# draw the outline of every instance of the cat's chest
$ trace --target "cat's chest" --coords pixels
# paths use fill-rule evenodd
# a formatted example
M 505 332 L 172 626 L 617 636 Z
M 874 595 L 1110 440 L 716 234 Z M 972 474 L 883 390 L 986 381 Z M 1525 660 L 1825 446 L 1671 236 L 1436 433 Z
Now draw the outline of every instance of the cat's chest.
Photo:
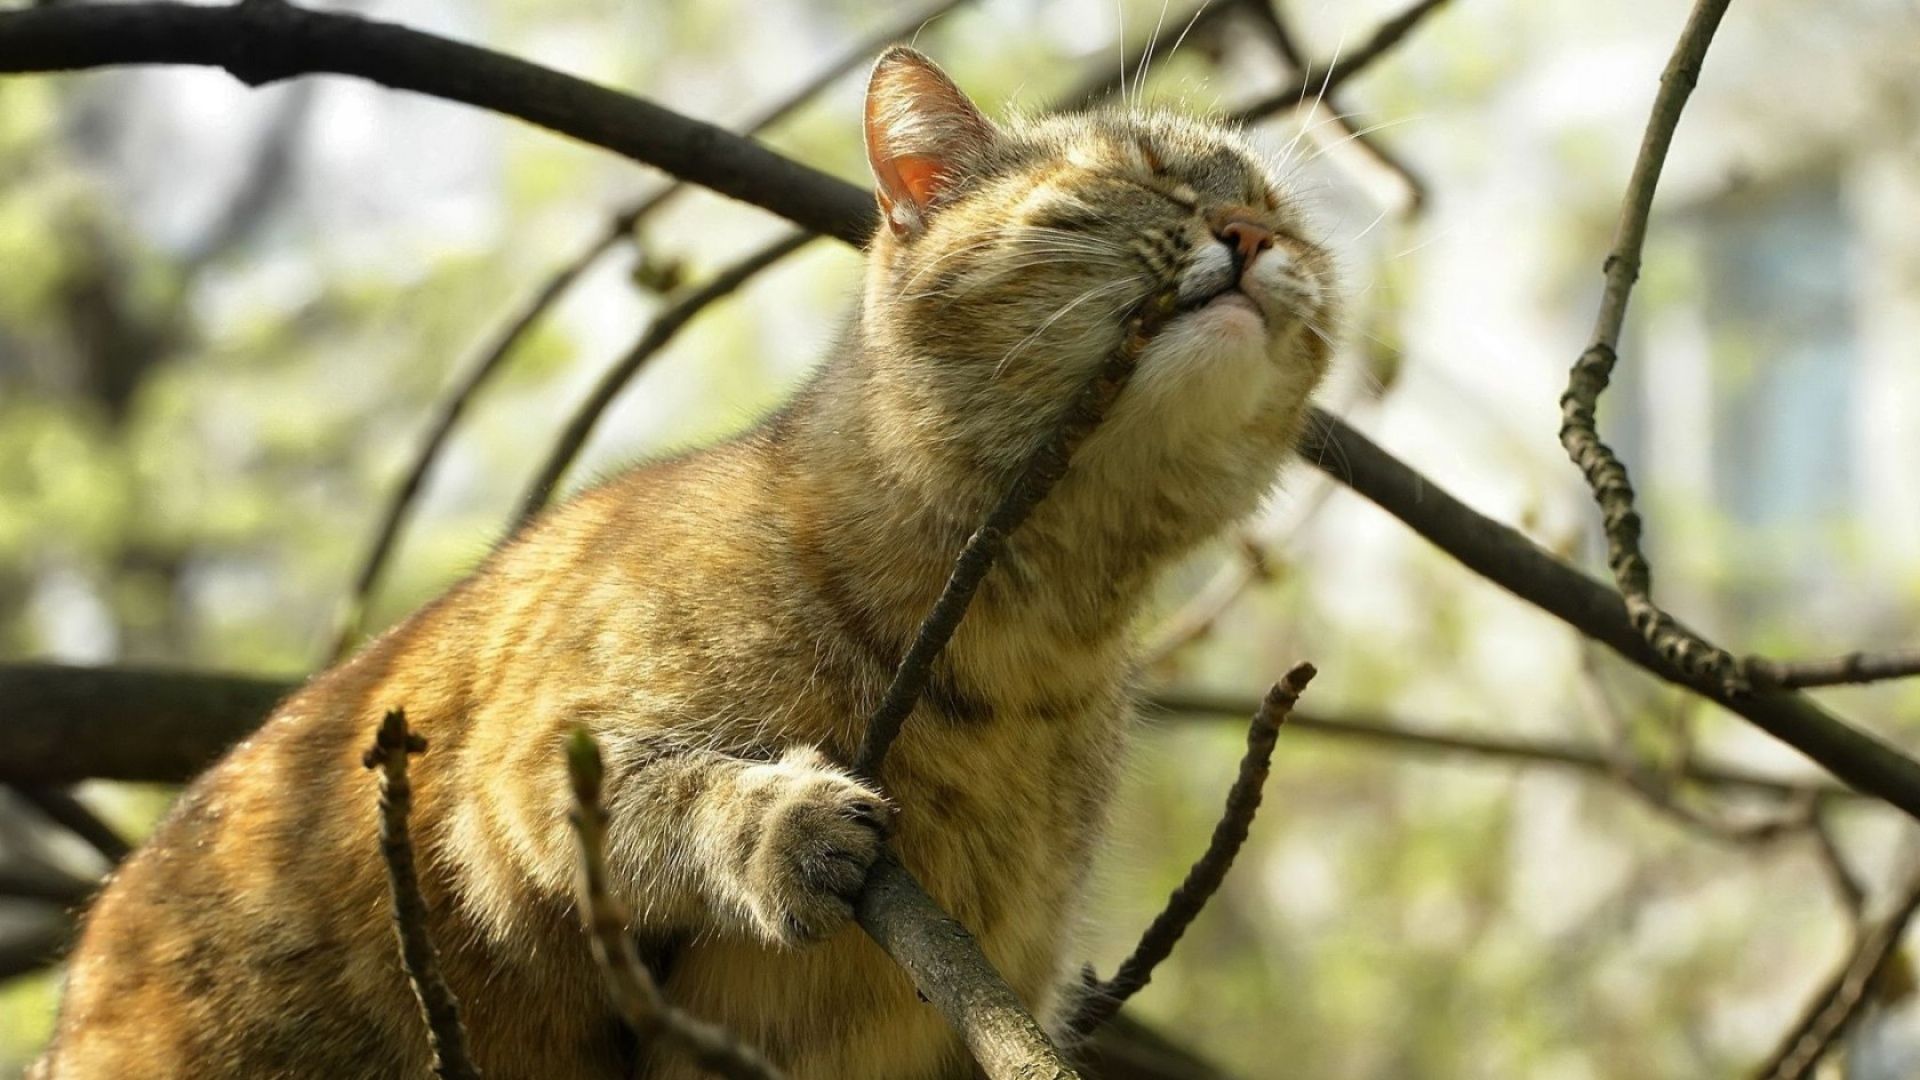
M 977 932 L 989 937 L 1000 924 L 1031 916 L 1052 927 L 1077 889 L 1105 819 L 1109 795 L 1114 789 L 1125 745 L 1124 702 L 1117 691 L 1089 698 L 1070 711 L 995 708 L 975 723 L 929 724 L 900 738 L 881 778 L 898 807 L 896 843 L 909 867 L 921 875 L 934 895 Z

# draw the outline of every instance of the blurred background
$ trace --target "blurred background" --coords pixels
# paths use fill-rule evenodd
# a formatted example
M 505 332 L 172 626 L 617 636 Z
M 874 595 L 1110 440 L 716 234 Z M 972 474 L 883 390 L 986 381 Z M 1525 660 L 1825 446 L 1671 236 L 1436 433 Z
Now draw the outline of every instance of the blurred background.
M 1851 880 L 1872 916 L 1896 899 L 1920 849 L 1896 812 L 1844 796 L 1805 797 L 1813 767 L 1741 721 L 1649 677 L 1470 573 L 1319 471 L 1296 467 L 1259 518 L 1183 565 L 1144 624 L 1150 694 L 1221 702 L 1232 714 L 1158 706 L 1143 728 L 1085 925 L 1085 955 L 1110 971 L 1204 845 L 1234 771 L 1255 697 L 1298 658 L 1321 667 L 1304 710 L 1327 725 L 1283 732 L 1266 808 L 1228 885 L 1130 1011 L 1238 1077 L 1647 1078 L 1743 1075 L 1764 1057 L 1852 942 Z M 0 658 L 180 666 L 294 678 L 326 664 L 373 532 L 442 401 L 507 318 L 660 179 L 615 157 L 493 115 L 335 78 L 250 90 L 218 71 L 152 69 L 0 80 Z M 1665 605 L 1735 651 L 1799 658 L 1920 642 L 1920 5 L 1909 0 L 1741 0 L 1719 33 L 1670 160 L 1603 430 L 1634 470 Z M 1591 324 L 1613 221 L 1660 70 L 1686 14 L 1680 0 L 1452 0 L 1318 109 L 1276 110 L 1251 128 L 1311 204 L 1354 298 L 1340 369 L 1321 402 L 1468 503 L 1604 578 L 1597 513 L 1556 441 L 1558 396 Z M 398 619 L 469 570 L 500 534 L 554 433 L 666 302 L 786 229 L 768 214 L 697 191 L 678 196 L 621 237 L 512 354 L 451 435 L 364 616 L 369 631 Z M 829 0 L 420 0 L 351 9 L 503 50 L 738 127 L 910 8 Z M 618 400 L 567 485 L 748 425 L 802 381 L 830 343 L 859 278 L 856 252 L 821 240 L 702 315 Z M 975 0 L 926 23 L 916 37 L 991 114 L 1038 109 L 1119 63 L 1164 17 L 1159 0 Z M 1217 0 L 1176 53 L 1154 61 L 1144 99 L 1204 111 L 1246 106 L 1297 77 L 1254 5 Z M 779 150 L 866 185 L 858 124 L 862 65 L 764 132 Z M 1920 1020 L 1908 980 L 1888 978 L 1830 1075 L 1920 1076 Z M 1298 49 L 1324 61 L 1368 38 L 1399 0 L 1278 0 Z M 50 1030 L 56 966 L 0 981 L 0 1076 L 18 1072 Z M 95 853 L 8 801 L 0 804 L 0 855 L 85 879 L 103 869 Z M 1831 707 L 1906 747 L 1920 747 L 1920 683 L 1819 691 Z M 79 796 L 130 836 L 149 829 L 171 789 L 92 783 Z M 58 904 L 0 898 L 0 935 L 61 919 Z M 1693 762 L 1784 779 L 1780 788 L 1678 782 Z M 1505 755 L 1457 752 L 1432 734 L 1504 739 Z

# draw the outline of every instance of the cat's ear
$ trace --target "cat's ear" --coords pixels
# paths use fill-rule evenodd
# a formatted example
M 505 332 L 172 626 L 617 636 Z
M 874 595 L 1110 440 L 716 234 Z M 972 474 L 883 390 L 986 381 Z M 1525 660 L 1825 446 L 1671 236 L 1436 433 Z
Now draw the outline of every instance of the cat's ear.
M 867 155 L 876 180 L 880 212 L 897 236 L 914 235 L 924 228 L 927 213 L 939 197 L 959 182 L 998 136 L 995 127 L 930 59 L 910 47 L 894 46 L 880 57 L 871 75 L 866 96 L 864 132 Z

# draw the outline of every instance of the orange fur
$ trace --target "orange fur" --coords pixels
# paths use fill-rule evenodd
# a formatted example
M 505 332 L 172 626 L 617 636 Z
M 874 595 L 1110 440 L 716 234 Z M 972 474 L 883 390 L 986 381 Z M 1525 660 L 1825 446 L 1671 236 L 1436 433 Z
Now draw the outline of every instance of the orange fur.
M 877 794 L 837 769 L 968 532 L 1119 334 L 1120 313 L 1155 289 L 1214 290 L 1229 264 L 1248 294 L 1183 314 L 1148 348 L 1135 381 L 989 577 L 885 768 L 896 850 L 937 899 L 977 933 L 992 963 L 1042 1016 L 1052 1008 L 1075 906 L 1126 740 L 1130 621 L 1155 571 L 1254 506 L 1272 483 L 1326 362 L 1334 289 L 1326 254 L 1300 238 L 1298 212 L 1233 133 L 1182 117 L 1103 114 L 993 127 L 919 55 L 899 49 L 881 59 L 869 97 L 869 147 L 939 169 L 925 206 L 876 239 L 859 319 L 820 373 L 786 408 L 735 441 L 640 468 L 557 507 L 502 547 L 464 583 L 287 700 L 264 728 L 197 781 L 95 904 L 75 954 L 47 1077 L 384 1077 L 422 1073 L 427 1043 L 396 952 L 375 831 L 376 782 L 356 762 L 385 709 L 401 705 L 431 750 L 415 762 L 414 837 L 447 979 L 462 1000 L 478 1065 L 494 1079 L 693 1075 L 685 1062 L 635 1046 L 608 1009 L 574 910 L 562 743 L 572 724 L 593 728 L 608 758 L 609 865 L 673 1000 L 760 1047 L 799 1080 L 957 1077 L 968 1069 L 960 1044 L 885 957 L 848 923 L 846 898 L 876 851 Z M 1264 262 L 1232 263 L 1205 221 L 1224 206 L 1279 238 Z

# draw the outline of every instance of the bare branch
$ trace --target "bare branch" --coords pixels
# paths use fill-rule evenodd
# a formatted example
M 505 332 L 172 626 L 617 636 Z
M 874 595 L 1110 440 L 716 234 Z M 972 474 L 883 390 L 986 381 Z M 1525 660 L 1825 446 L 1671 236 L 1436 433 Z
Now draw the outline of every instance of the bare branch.
M 1195 862 L 1113 978 L 1091 985 L 1067 1028 L 1084 1037 L 1118 1012 L 1127 1000 L 1149 982 L 1154 968 L 1168 957 L 1184 933 L 1219 888 L 1245 840 L 1261 800 L 1279 730 L 1316 671 L 1311 664 L 1300 663 L 1269 690 L 1255 713 L 1247 736 L 1247 749 L 1205 853 Z
M 1339 141 L 1350 141 L 1372 157 L 1380 166 L 1398 177 L 1407 194 L 1404 212 L 1409 217 L 1417 216 L 1424 208 L 1427 198 L 1427 184 L 1415 169 L 1383 142 L 1374 130 L 1360 123 L 1334 92 L 1330 89 L 1319 97 L 1320 105 L 1339 134 Z M 1291 25 L 1280 12 L 1277 0 L 1240 0 L 1263 30 L 1280 58 L 1303 77 L 1315 68 L 1298 43 Z M 1402 15 L 1401 21 L 1411 17 L 1416 21 L 1428 13 L 1415 7 Z M 1324 145 L 1332 145 L 1335 139 L 1318 140 Z M 1412 27 L 1410 23 L 1399 31 L 1402 36 Z M 1382 29 L 1396 25 L 1389 22 Z
M 444 398 L 407 473 L 388 504 L 350 590 L 338 622 L 330 659 L 337 662 L 351 651 L 361 631 L 367 609 L 403 523 L 435 460 L 470 402 L 493 377 L 540 317 L 603 255 L 627 235 L 631 226 L 618 219 L 596 240 L 555 274 L 487 344 L 453 391 Z
M 1744 662 L 1744 672 L 1754 685 L 1769 688 L 1790 689 L 1878 682 L 1920 675 L 1920 649 L 1876 654 L 1855 651 L 1831 659 L 1798 661 L 1778 661 L 1749 656 Z
M 51 786 L 15 783 L 8 785 L 19 798 L 33 806 L 48 819 L 89 844 L 111 865 L 119 863 L 131 850 L 131 845 L 116 831 L 70 792 Z
M 1131 376 L 1141 351 L 1165 321 L 1176 313 L 1177 300 L 1171 291 L 1164 291 L 1145 301 L 1127 320 L 1121 341 L 1071 404 L 1050 436 L 1026 461 L 996 506 L 965 544 L 938 599 L 920 625 L 877 708 L 869 718 L 853 767 L 864 776 L 878 777 L 882 761 L 926 687 L 932 668 L 957 628 L 979 586 L 1007 544 L 1009 538 L 1064 474 L 1077 447 L 1099 424 Z
M 758 274 L 816 238 L 808 232 L 795 232 L 781 237 L 718 274 L 710 282 L 675 302 L 657 316 L 641 339 L 601 377 L 590 396 L 577 410 L 553 446 L 537 477 L 529 486 L 510 532 L 518 530 L 543 508 L 604 413 L 628 382 L 693 319 L 715 302 L 727 296 Z
M 883 851 L 854 905 L 857 923 L 910 977 L 919 993 L 959 1032 L 975 1061 L 990 1080 L 1078 1080 L 1079 1074 L 1061 1058 L 1019 998 L 993 968 L 974 937 L 959 922 L 942 910 L 890 851 Z
M 42 863 L 0 866 L 0 898 L 46 902 L 65 908 L 80 908 L 91 898 L 98 884 Z
M 380 770 L 380 841 L 393 901 L 394 925 L 404 967 L 426 1023 L 435 1074 L 447 1080 L 479 1080 L 480 1074 L 470 1058 L 457 1000 L 439 972 L 438 955 L 429 933 L 427 904 L 421 891 L 409 830 L 412 787 L 408 774 L 408 757 L 426 751 L 426 740 L 409 732 L 402 709 L 388 710 L 373 742 L 363 757 L 363 767 Z
M 1812 1075 L 1820 1061 L 1865 1009 L 1880 974 L 1895 955 L 1910 922 L 1920 907 L 1920 872 L 1911 876 L 1894 910 L 1862 931 L 1849 955 L 1813 995 L 1803 1013 L 1755 1075 L 1762 1080 L 1801 1080 Z
M 1253 585 L 1270 583 L 1274 577 L 1272 565 L 1260 543 L 1249 533 L 1236 538 L 1234 553 L 1220 569 L 1178 609 L 1168 616 L 1151 632 L 1148 643 L 1142 649 L 1137 665 L 1141 671 L 1152 671 L 1212 632 L 1217 623 Z
M 37 785 L 68 784 L 91 778 L 138 781 L 179 782 L 191 777 L 258 726 L 294 682 L 230 675 L 134 668 L 85 668 L 29 662 L 0 663 L 0 781 Z
M 1665 70 L 1625 196 L 1613 248 L 1604 263 L 1605 288 L 1591 342 L 1572 367 L 1567 391 L 1563 394 L 1560 439 L 1573 463 L 1581 468 L 1602 511 L 1609 550 L 1609 564 L 1634 626 L 1664 658 L 1689 675 L 1714 680 L 1728 696 L 1742 693 L 1749 687 L 1736 659 L 1681 624 L 1653 603 L 1650 567 L 1640 547 L 1641 525 L 1626 467 L 1597 434 L 1595 410 L 1617 360 L 1617 348 L 1633 283 L 1637 276 L 1657 181 L 1685 104 L 1696 82 L 1709 44 L 1730 0 L 1698 0 Z
M 1410 752 L 1461 756 L 1563 769 L 1606 779 L 1618 778 L 1614 758 L 1601 748 L 1576 742 L 1437 731 L 1362 714 L 1344 713 L 1331 715 L 1295 712 L 1288 721 L 1288 728 L 1301 734 L 1372 743 Z M 1690 759 L 1677 774 L 1686 782 L 1791 800 L 1813 795 L 1823 798 L 1865 799 L 1854 790 L 1813 779 L 1801 780 L 1753 772 L 1718 763 Z M 1245 717 L 1258 706 L 1242 698 L 1174 689 L 1156 692 L 1146 699 L 1150 708 L 1192 716 Z
M 22 929 L 16 929 L 0 940 L 0 983 L 37 971 L 57 962 L 70 939 L 70 928 L 65 918 L 51 917 Z
M 1554 558 L 1513 529 L 1476 512 L 1336 418 L 1316 410 L 1301 449 L 1308 461 L 1389 512 L 1469 569 L 1564 622 L 1651 673 L 1706 696 L 1793 747 L 1854 788 L 1893 804 L 1920 819 L 1920 763 L 1888 744 L 1830 714 L 1803 695 L 1792 692 L 1729 694 L 1719 682 L 1682 670 L 1653 649 L 1629 621 L 1619 594 Z
M 624 905 L 611 891 L 605 858 L 607 817 L 602 801 L 603 764 L 598 744 L 584 728 L 576 728 L 567 742 L 566 756 L 573 797 L 570 819 L 578 839 L 580 908 L 589 933 L 592 951 L 619 1015 L 643 1041 L 660 1040 L 686 1053 L 702 1070 L 737 1080 L 779 1080 L 784 1074 L 761 1054 L 718 1027 L 694 1017 L 667 1003 L 636 951 Z
M 856 920 L 913 979 L 920 993 L 943 1012 L 990 1078 L 1076 1077 L 962 925 L 944 913 L 893 854 L 887 851 L 874 867 L 855 904 Z M 1064 475 L 1076 448 L 1099 424 L 1124 387 L 1149 339 L 1177 310 L 1174 294 L 1165 291 L 1148 299 L 1126 319 L 1121 341 L 1070 405 L 1049 437 L 1023 464 L 1010 487 L 962 549 L 941 594 L 923 621 L 870 719 L 852 765 L 857 773 L 878 779 L 886 755 L 924 691 L 935 664 L 1010 536 Z
M 1236 120 L 1251 124 L 1274 113 L 1293 108 L 1318 95 L 1323 97 L 1368 68 L 1398 45 L 1424 20 L 1444 5 L 1448 0 L 1418 0 L 1399 15 L 1381 24 L 1366 42 L 1330 64 L 1305 70 L 1295 82 L 1240 109 L 1231 116 Z
M 164 63 L 221 67 L 252 87 L 306 74 L 341 74 L 503 113 L 605 148 L 728 196 L 768 209 L 805 227 L 859 245 L 870 235 L 875 221 L 872 198 L 861 190 L 716 127 L 623 93 L 487 49 L 343 12 L 306 10 L 279 0 L 248 0 L 218 6 L 166 3 L 62 6 L 0 13 L 0 72 L 47 72 L 121 65 Z
M 1852 921 L 1857 925 L 1864 915 L 1865 891 L 1850 868 L 1834 834 L 1827 807 L 1817 803 L 1809 829 L 1821 866 L 1836 896 Z

